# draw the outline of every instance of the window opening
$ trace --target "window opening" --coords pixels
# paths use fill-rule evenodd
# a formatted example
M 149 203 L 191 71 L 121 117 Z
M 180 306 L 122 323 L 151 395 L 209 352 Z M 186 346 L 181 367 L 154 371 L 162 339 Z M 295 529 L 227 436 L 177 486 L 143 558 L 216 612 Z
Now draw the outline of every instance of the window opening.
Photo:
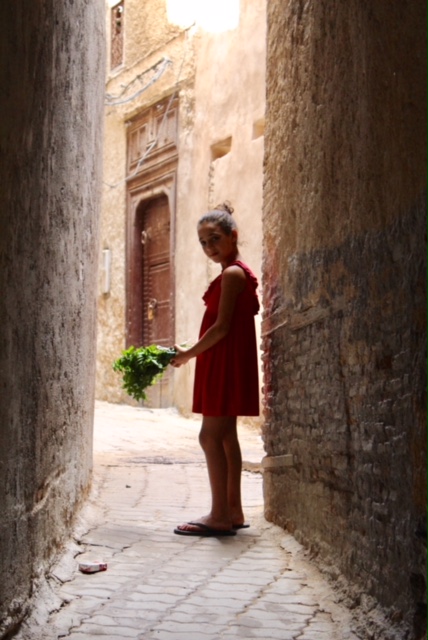
M 260 137 L 264 136 L 265 124 L 265 120 L 264 118 L 260 118 L 253 123 L 253 132 L 252 139 L 254 140 Z
M 124 35 L 124 0 L 114 6 L 111 10 L 111 70 L 119 66 L 123 63 Z
M 222 157 L 229 153 L 231 151 L 232 141 L 232 137 L 229 137 L 212 145 L 211 146 L 211 157 L 212 161 Z

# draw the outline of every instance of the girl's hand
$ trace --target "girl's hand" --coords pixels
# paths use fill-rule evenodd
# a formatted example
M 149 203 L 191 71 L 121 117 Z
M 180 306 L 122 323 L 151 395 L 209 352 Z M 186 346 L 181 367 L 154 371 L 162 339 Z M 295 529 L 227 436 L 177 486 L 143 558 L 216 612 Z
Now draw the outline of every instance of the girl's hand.
M 190 360 L 191 356 L 186 354 L 189 350 L 190 349 L 185 349 L 178 345 L 174 345 L 174 348 L 177 352 L 170 362 L 171 365 L 177 368 L 185 364 Z

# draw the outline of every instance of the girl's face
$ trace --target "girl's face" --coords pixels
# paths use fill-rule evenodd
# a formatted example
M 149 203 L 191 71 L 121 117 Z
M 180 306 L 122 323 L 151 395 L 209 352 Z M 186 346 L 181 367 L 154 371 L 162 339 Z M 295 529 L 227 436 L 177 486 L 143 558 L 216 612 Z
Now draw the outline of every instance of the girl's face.
M 218 263 L 225 267 L 232 263 L 236 258 L 238 254 L 237 243 L 237 233 L 235 229 L 228 236 L 218 224 L 207 222 L 198 226 L 198 235 L 201 246 L 204 252 L 213 262 Z

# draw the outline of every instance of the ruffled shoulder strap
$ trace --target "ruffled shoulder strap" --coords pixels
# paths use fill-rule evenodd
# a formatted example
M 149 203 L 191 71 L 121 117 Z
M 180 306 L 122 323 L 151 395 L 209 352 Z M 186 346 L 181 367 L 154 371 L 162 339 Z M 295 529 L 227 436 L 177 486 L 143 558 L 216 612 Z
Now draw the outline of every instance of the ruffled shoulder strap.
M 203 301 L 206 303 L 212 292 L 214 288 L 218 285 L 219 281 L 221 278 L 221 274 L 220 274 L 210 283 L 207 289 L 202 297 Z
M 246 274 L 247 278 L 247 282 L 249 282 L 252 287 L 255 297 L 256 302 L 255 305 L 255 313 L 257 313 L 259 306 L 257 295 L 256 291 L 258 287 L 258 281 L 255 275 L 247 265 L 241 261 L 236 260 L 230 266 L 234 265 L 238 265 L 243 269 Z M 221 281 L 222 274 L 219 274 L 209 285 L 202 298 L 206 305 L 212 293 L 215 288 L 218 287 Z
M 258 286 L 258 282 L 257 278 L 250 268 L 246 264 L 241 261 L 238 260 L 231 264 L 235 264 L 241 267 L 246 273 L 250 281 L 253 285 L 255 290 L 256 290 Z
M 253 294 L 253 312 L 255 316 L 260 310 L 260 304 L 258 298 L 257 291 L 258 285 L 258 281 L 255 275 L 250 268 L 246 264 L 241 261 L 236 261 L 232 264 L 235 264 L 239 266 L 243 269 L 247 276 L 247 280 L 252 288 Z

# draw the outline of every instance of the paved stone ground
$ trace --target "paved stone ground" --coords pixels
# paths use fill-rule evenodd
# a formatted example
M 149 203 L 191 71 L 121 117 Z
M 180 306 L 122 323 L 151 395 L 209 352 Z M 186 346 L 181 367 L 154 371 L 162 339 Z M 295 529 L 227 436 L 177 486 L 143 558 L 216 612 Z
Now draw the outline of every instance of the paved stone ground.
M 240 433 L 245 469 L 243 476 L 243 494 L 246 516 L 251 527 L 230 538 L 189 538 L 173 535 L 173 526 L 205 514 L 209 505 L 209 489 L 204 460 L 197 441 L 199 421 L 183 418 L 171 410 L 152 410 L 96 403 L 94 487 L 74 532 L 74 540 L 53 570 L 48 583 L 43 585 L 33 614 L 17 636 L 18 640 L 83 640 L 97 638 L 104 640 L 224 640 L 256 638 L 286 640 L 357 640 L 351 629 L 351 613 L 335 601 L 335 594 L 316 568 L 307 560 L 304 550 L 289 534 L 263 519 L 262 474 L 255 472 L 264 454 L 261 439 L 254 429 L 241 426 Z M 78 561 L 102 560 L 108 563 L 108 571 L 89 575 L 78 572 Z

